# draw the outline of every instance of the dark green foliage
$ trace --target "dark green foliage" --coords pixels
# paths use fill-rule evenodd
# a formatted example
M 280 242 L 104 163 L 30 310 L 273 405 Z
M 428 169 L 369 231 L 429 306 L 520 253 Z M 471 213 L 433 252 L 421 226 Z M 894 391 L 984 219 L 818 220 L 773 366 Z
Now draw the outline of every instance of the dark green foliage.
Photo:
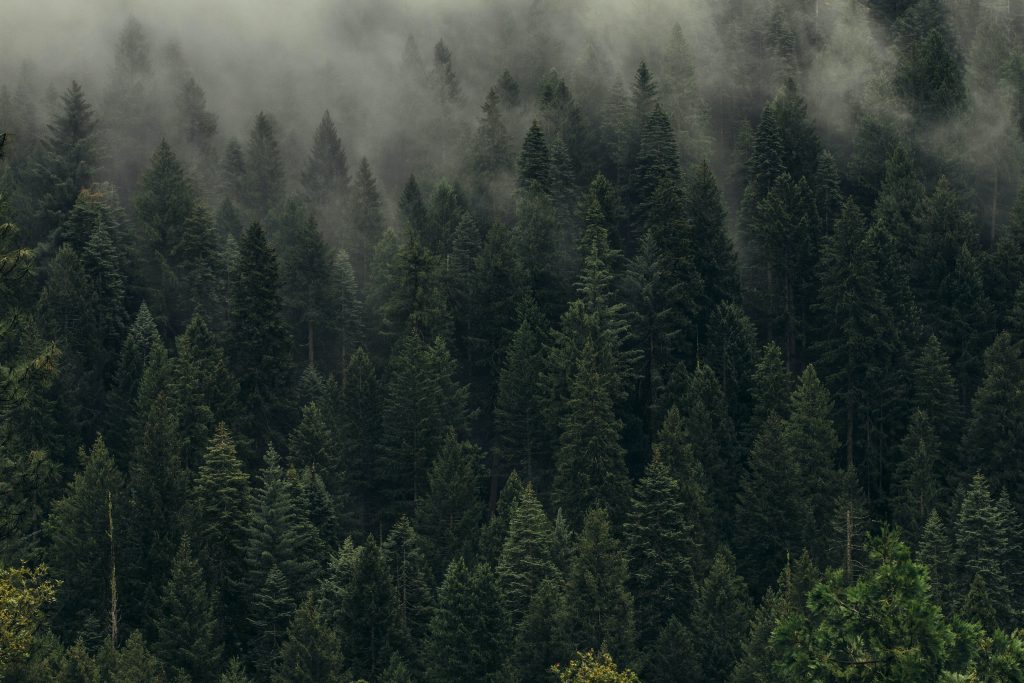
M 567 661 L 571 652 L 570 639 L 569 604 L 562 585 L 557 579 L 544 579 L 530 597 L 529 606 L 515 634 L 513 664 L 521 680 L 532 680 L 537 681 L 554 680 L 549 670 L 553 663 Z
M 358 255 L 354 265 L 358 283 L 365 283 L 368 277 L 370 252 L 380 239 L 385 229 L 381 212 L 381 199 L 375 179 L 365 156 L 361 161 L 353 185 L 350 207 L 353 230 L 350 244 L 346 245 L 352 253 Z
M 393 653 L 402 651 L 407 635 L 399 610 L 399 597 L 396 593 L 393 577 L 377 542 L 370 536 L 352 565 L 350 582 L 339 605 L 342 651 L 346 653 L 352 675 L 369 679 L 384 671 Z
M 531 485 L 527 486 L 513 502 L 509 514 L 508 531 L 496 567 L 497 579 L 505 613 L 510 624 L 516 632 L 521 632 L 523 621 L 533 598 L 542 582 L 557 575 L 552 556 L 554 539 L 551 523 L 540 504 Z
M 433 597 L 432 592 L 432 572 L 423 548 L 424 540 L 419 536 L 406 517 L 401 517 L 388 535 L 383 545 L 383 549 L 390 572 L 394 578 L 397 604 L 403 627 L 407 631 L 412 642 L 417 643 L 422 642 L 431 614 Z
M 329 111 L 325 111 L 320 123 L 315 131 L 310 153 L 302 177 L 302 183 L 312 202 L 317 206 L 333 206 L 347 195 L 349 188 L 349 175 L 346 156 Z
M 244 197 L 255 217 L 259 219 L 266 215 L 283 197 L 284 189 L 284 171 L 277 136 L 277 125 L 270 116 L 261 111 L 257 116 L 250 131 L 248 143 L 245 153 L 245 166 Z
M 291 367 L 287 329 L 282 319 L 277 259 L 259 225 L 255 222 L 243 233 L 238 259 L 233 270 L 231 318 L 228 336 L 231 365 L 239 381 L 244 407 L 252 422 L 247 426 L 247 432 L 263 443 L 280 436 L 287 421 L 287 408 L 291 385 Z
M 521 189 L 531 191 L 548 192 L 550 187 L 551 162 L 544 134 L 535 120 L 531 126 L 524 141 L 518 162 L 518 182 Z
M 346 683 L 352 679 L 345 672 L 339 637 L 325 621 L 323 615 L 310 594 L 298 607 L 289 625 L 287 635 L 277 656 L 277 662 L 272 678 L 274 682 L 289 683 Z
M 435 682 L 484 680 L 499 669 L 504 630 L 504 621 L 498 605 L 499 594 L 493 570 L 487 564 L 480 564 L 470 571 L 461 558 L 455 558 L 449 565 L 439 589 L 434 614 L 429 625 L 424 654 L 427 663 L 426 680 Z
M 726 214 L 718 184 L 707 162 L 703 161 L 687 178 L 684 195 L 686 214 L 691 225 L 695 252 L 693 259 L 703 283 L 703 298 L 701 309 L 707 311 L 720 302 L 738 302 L 740 292 L 739 275 L 735 250 L 725 228 Z
M 220 626 L 214 615 L 213 594 L 208 588 L 198 561 L 193 557 L 190 542 L 187 536 L 182 540 L 171 567 L 170 578 L 164 587 L 160 609 L 154 620 L 157 638 L 154 644 L 154 650 L 165 664 L 188 675 L 194 681 L 214 681 L 219 670 L 222 650 Z
M 693 634 L 698 643 L 700 668 L 703 680 L 708 682 L 726 680 L 741 652 L 741 639 L 746 631 L 752 610 L 748 589 L 743 579 L 736 574 L 735 561 L 729 550 L 718 550 L 708 573 L 699 588 L 692 623 Z
M 692 610 L 696 587 L 694 565 L 699 547 L 690 512 L 679 494 L 679 483 L 671 477 L 669 468 L 657 452 L 634 490 L 631 506 L 623 527 L 623 534 L 630 561 L 630 587 L 636 601 L 639 644 L 643 647 L 649 646 L 658 638 L 663 625 L 671 619 L 687 619 Z
M 629 572 L 627 556 L 612 533 L 608 514 L 600 508 L 592 508 L 587 514 L 579 537 L 577 550 L 567 578 L 567 588 L 571 621 L 571 637 L 574 648 L 578 651 L 604 649 L 618 661 L 630 661 L 635 655 L 635 637 L 634 600 L 627 587 Z
M 469 556 L 483 515 L 483 506 L 479 498 L 482 455 L 478 447 L 467 441 L 459 441 L 453 429 L 449 429 L 444 436 L 438 453 L 427 476 L 427 492 L 417 500 L 415 521 L 418 531 L 422 535 L 435 576 L 439 576 L 454 557 Z

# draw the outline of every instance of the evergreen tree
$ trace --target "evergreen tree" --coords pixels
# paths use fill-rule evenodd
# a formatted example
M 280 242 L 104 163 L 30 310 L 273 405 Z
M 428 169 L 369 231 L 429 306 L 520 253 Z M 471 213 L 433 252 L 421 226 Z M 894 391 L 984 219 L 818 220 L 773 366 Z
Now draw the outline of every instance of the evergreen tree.
M 170 577 L 164 588 L 160 611 L 153 620 L 157 637 L 153 648 L 165 664 L 187 674 L 194 681 L 214 681 L 220 668 L 222 649 L 220 627 L 214 615 L 213 595 L 208 589 L 199 564 L 192 554 L 190 541 L 187 536 L 182 541 L 171 566 Z
M 986 474 L 995 487 L 1017 490 L 1024 475 L 1021 468 L 1021 449 L 1024 444 L 1024 384 L 1024 356 L 1021 351 L 1021 342 L 1013 342 L 1009 334 L 1001 333 L 985 354 L 985 377 L 973 399 L 970 418 L 964 434 L 963 451 L 967 458 L 966 466 Z
M 522 191 L 546 192 L 550 191 L 551 173 L 551 161 L 545 136 L 538 123 L 534 120 L 525 138 L 518 161 L 518 185 Z
M 116 619 L 117 566 L 125 531 L 127 509 L 124 490 L 124 478 L 117 468 L 101 436 L 97 438 L 87 454 L 83 447 L 78 453 L 83 465 L 69 484 L 65 496 L 53 504 L 45 528 L 51 543 L 48 559 L 55 578 L 63 582 L 57 605 L 58 623 L 67 634 L 84 632 L 94 638 L 109 630 L 102 625 L 110 624 L 111 614 Z
M 510 170 L 512 166 L 512 155 L 510 139 L 501 115 L 502 96 L 493 87 L 489 90 L 481 109 L 483 114 L 478 125 L 473 153 L 473 169 L 489 177 L 493 177 L 503 171 Z
M 519 632 L 531 601 L 543 581 L 556 575 L 556 570 L 552 561 L 553 529 L 537 498 L 532 486 L 528 484 L 513 502 L 509 515 L 508 531 L 496 567 L 499 588 L 503 602 L 504 612 L 515 632 Z
M 272 671 L 275 664 L 274 659 L 286 637 L 289 621 L 296 608 L 296 603 L 292 595 L 294 591 L 281 571 L 275 563 L 266 571 L 264 581 L 250 593 L 249 615 L 247 619 L 248 630 L 252 634 L 247 643 L 246 655 L 253 669 L 265 677 Z
M 707 575 L 700 586 L 692 620 L 694 635 L 699 644 L 699 658 L 703 681 L 719 681 L 727 679 L 741 653 L 741 640 L 747 629 L 752 612 L 751 602 L 746 584 L 736 573 L 734 557 L 726 550 L 719 550 Z
M 369 356 L 363 348 L 358 347 L 348 362 L 341 394 L 340 418 L 341 428 L 341 443 L 357 517 L 365 527 L 372 510 L 379 509 L 380 505 L 374 494 L 378 480 L 377 463 L 378 448 L 381 441 L 382 418 L 381 396 L 375 369 Z
M 895 470 L 895 492 L 893 504 L 893 518 L 905 529 L 910 539 L 919 539 L 930 513 L 940 501 L 942 486 L 937 465 L 940 454 L 940 447 L 931 418 L 920 409 L 913 412 L 906 434 L 901 442 L 900 449 L 903 458 Z
M 352 679 L 346 673 L 338 635 L 324 620 L 322 613 L 310 594 L 299 606 L 291 620 L 285 641 L 281 645 L 272 679 L 276 683 L 346 683 Z
M 687 179 L 684 195 L 686 214 L 692 227 L 693 241 L 695 252 L 693 260 L 702 279 L 704 300 L 700 309 L 708 311 L 721 302 L 738 302 L 740 291 L 737 258 L 734 247 L 725 229 L 726 214 L 720 190 L 708 164 L 705 160 Z
M 365 156 L 361 161 L 354 181 L 351 202 L 352 243 L 346 245 L 351 253 L 356 255 L 354 266 L 358 283 L 365 284 L 368 280 L 371 250 L 383 236 L 384 226 L 381 210 L 382 202 L 372 171 Z
M 383 545 L 383 550 L 390 572 L 394 578 L 397 604 L 403 627 L 408 633 L 412 643 L 422 643 L 431 614 L 433 598 L 432 592 L 433 584 L 431 568 L 423 548 L 424 542 L 407 518 L 403 516 L 393 527 Z
M 309 156 L 302 174 L 302 185 L 315 206 L 323 207 L 334 205 L 346 197 L 349 187 L 349 174 L 346 156 L 329 111 L 325 112 L 315 132 Z
M 277 259 L 258 223 L 254 223 L 243 234 L 233 278 L 231 316 L 227 346 L 231 354 L 232 366 L 239 383 L 246 411 L 252 422 L 246 430 L 263 443 L 280 436 L 288 416 L 287 406 L 291 387 L 291 369 L 287 331 L 282 319 Z
M 643 647 L 654 643 L 665 623 L 673 618 L 686 619 L 691 613 L 695 591 L 694 560 L 698 550 L 694 527 L 684 502 L 679 496 L 679 483 L 671 477 L 668 465 L 655 453 L 635 489 L 623 531 L 630 562 L 630 588 L 636 599 L 638 631 L 638 640 Z
M 614 414 L 613 399 L 607 387 L 607 375 L 602 376 L 593 346 L 587 341 L 572 377 L 566 415 L 562 422 L 561 446 L 555 461 L 554 497 L 572 521 L 580 521 L 588 509 L 596 505 L 607 505 L 618 513 L 624 505 L 629 488 L 624 458 L 625 452 L 620 442 L 622 423 Z
M 549 668 L 555 663 L 567 660 L 571 653 L 569 627 L 569 607 L 562 583 L 557 579 L 549 578 L 542 580 L 530 597 L 529 605 L 516 632 L 512 659 L 513 665 L 521 680 L 541 681 L 554 680 Z
M 483 513 L 483 506 L 479 499 L 479 484 L 482 455 L 478 447 L 467 441 L 459 441 L 453 429 L 449 429 L 444 436 L 438 453 L 427 476 L 428 491 L 416 503 L 416 525 L 423 538 L 435 576 L 440 576 L 445 566 L 455 557 L 469 556 Z
M 703 466 L 695 455 L 693 447 L 688 441 L 681 413 L 674 404 L 669 410 L 652 447 L 652 458 L 664 463 L 671 478 L 677 482 L 679 502 L 688 515 L 688 524 L 692 527 L 695 548 L 707 548 L 714 537 L 707 480 Z M 699 575 L 704 563 L 699 552 L 692 557 L 695 575 Z
M 503 632 L 503 617 L 498 606 L 499 595 L 493 571 L 488 564 L 480 564 L 470 571 L 461 558 L 455 558 L 449 565 L 438 591 L 436 607 L 429 626 L 427 639 L 423 646 L 427 670 L 426 681 L 434 682 L 485 680 L 497 671 L 501 663 Z
M 190 497 L 192 519 L 191 534 L 198 558 L 211 587 L 224 601 L 224 611 L 227 623 L 233 623 L 240 609 L 238 583 L 244 573 L 244 561 L 247 538 L 247 520 L 251 504 L 248 478 L 243 470 L 232 436 L 224 424 L 220 423 L 213 434 L 191 486 Z
M 177 99 L 179 125 L 183 132 L 186 140 L 203 156 L 209 157 L 213 151 L 213 139 L 217 132 L 218 126 L 217 115 L 207 110 L 205 92 L 193 78 L 189 77 L 182 86 Z
M 578 650 L 602 648 L 624 661 L 630 661 L 634 655 L 635 630 L 633 597 L 625 586 L 629 577 L 628 561 L 617 540 L 612 534 L 608 514 L 600 508 L 593 508 L 586 515 L 579 538 L 577 551 L 568 575 L 567 588 L 571 617 L 573 646 Z
M 261 111 L 256 117 L 250 132 L 248 144 L 245 153 L 245 197 L 251 210 L 258 219 L 266 215 L 283 198 L 285 182 L 283 164 L 277 138 L 277 125 L 270 116 Z
M 352 566 L 351 582 L 339 606 L 341 618 L 342 651 L 348 653 L 352 675 L 369 679 L 384 671 L 393 653 L 400 652 L 405 645 L 406 633 L 400 618 L 399 607 L 392 576 L 389 571 L 380 547 L 371 535 Z

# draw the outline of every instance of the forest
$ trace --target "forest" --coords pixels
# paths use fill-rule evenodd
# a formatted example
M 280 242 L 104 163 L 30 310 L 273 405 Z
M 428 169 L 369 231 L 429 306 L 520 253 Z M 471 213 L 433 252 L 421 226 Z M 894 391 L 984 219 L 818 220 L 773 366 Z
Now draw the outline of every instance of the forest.
M 80 683 L 571 683 L 1024 682 L 1024 70 L 1024 3 L 1020 0 L 482 0 L 144 3 L 130 16 L 122 2 L 12 1 L 0 32 L 0 681 Z

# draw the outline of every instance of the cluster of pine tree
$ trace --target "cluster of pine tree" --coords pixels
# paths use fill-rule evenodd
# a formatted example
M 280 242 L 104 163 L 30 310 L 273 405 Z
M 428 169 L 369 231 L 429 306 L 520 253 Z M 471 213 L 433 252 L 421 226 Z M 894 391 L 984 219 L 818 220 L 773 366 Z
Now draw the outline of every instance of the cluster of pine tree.
M 147 146 L 146 100 L 134 86 L 152 71 L 144 30 L 129 21 L 118 45 L 115 84 L 98 112 L 119 122 L 109 130 L 76 82 L 59 97 L 45 131 L 6 89 L 0 99 L 3 204 L 0 243 L 0 679 L 16 681 L 367 681 L 372 683 L 586 681 L 1024 681 L 1024 197 L 1012 212 L 998 205 L 1007 190 L 976 179 L 1005 170 L 1023 132 L 1013 125 L 984 173 L 952 153 L 938 154 L 928 133 L 968 115 L 974 92 L 1020 92 L 1023 59 L 991 36 L 1020 22 L 986 5 L 968 22 L 936 0 L 869 2 L 899 57 L 886 95 L 909 119 L 863 113 L 853 134 L 824 143 L 799 90 L 800 73 L 829 34 L 806 22 L 814 2 L 777 2 L 764 33 L 765 64 L 780 87 L 749 121 L 735 99 L 699 91 L 682 29 L 622 87 L 578 101 L 557 71 L 520 83 L 506 70 L 486 95 L 476 131 L 460 149 L 457 180 L 409 178 L 392 206 L 365 157 L 351 171 L 338 128 L 325 112 L 300 173 L 288 170 L 279 122 L 261 111 L 244 142 L 224 141 L 195 79 L 181 80 L 180 129 Z M 439 41 L 434 57 L 418 83 L 446 111 L 467 107 L 450 47 Z M 959 46 L 974 46 L 976 69 L 999 62 L 999 75 L 968 71 Z M 974 193 L 984 194 L 992 214 L 976 220 Z M 523 116 L 530 123 L 516 146 L 510 131 Z

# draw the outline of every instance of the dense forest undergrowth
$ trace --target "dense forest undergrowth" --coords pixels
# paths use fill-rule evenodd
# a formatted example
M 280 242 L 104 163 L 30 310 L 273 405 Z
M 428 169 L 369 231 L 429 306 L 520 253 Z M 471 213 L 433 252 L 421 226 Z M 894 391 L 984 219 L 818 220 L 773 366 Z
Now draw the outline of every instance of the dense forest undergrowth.
M 394 62 L 376 122 L 358 93 L 247 113 L 240 141 L 207 102 L 201 65 L 130 17 L 113 45 L 114 67 L 92 89 L 26 65 L 0 88 L 0 681 L 305 681 L 432 682 L 635 681 L 1024 681 L 1024 195 L 1017 199 L 1024 153 L 1024 11 L 1019 2 L 723 0 L 679 16 L 652 5 L 617 52 L 600 39 L 555 41 L 546 29 L 588 34 L 575 4 L 505 2 L 508 36 L 483 47 L 464 22 L 424 58 L 412 36 Z M 290 98 L 255 80 L 251 90 L 277 104 Z M 314 129 L 298 123 L 333 102 Z

